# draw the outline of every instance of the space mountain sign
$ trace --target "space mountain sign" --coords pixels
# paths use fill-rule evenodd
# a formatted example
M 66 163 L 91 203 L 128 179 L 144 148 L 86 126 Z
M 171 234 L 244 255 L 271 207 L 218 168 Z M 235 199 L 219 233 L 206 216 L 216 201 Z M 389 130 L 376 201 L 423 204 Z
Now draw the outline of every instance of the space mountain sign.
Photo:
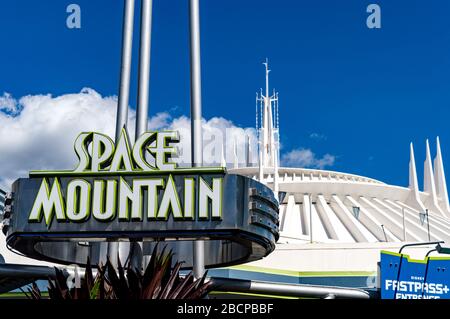
M 117 219 L 121 221 L 136 221 L 160 219 L 167 220 L 170 214 L 177 220 L 209 219 L 213 218 L 221 220 L 223 194 L 223 176 L 213 175 L 206 177 L 199 176 L 197 180 L 190 175 L 174 176 L 175 164 L 167 161 L 175 152 L 175 148 L 167 146 L 168 141 L 178 140 L 177 132 L 147 133 L 143 134 L 131 149 L 126 132 L 123 130 L 116 147 L 108 136 L 97 133 L 81 133 L 75 141 L 75 151 L 80 163 L 73 172 L 80 177 L 69 179 L 66 185 L 62 186 L 56 177 L 51 185 L 47 177 L 42 179 L 29 216 L 29 222 L 44 222 L 48 226 L 55 220 L 59 222 L 84 222 L 91 217 L 98 221 L 105 222 Z M 147 147 L 155 162 L 151 165 L 144 155 Z M 198 201 L 198 216 L 194 216 L 194 202 Z M 105 179 L 104 175 L 115 175 L 120 177 Z M 157 140 L 155 147 L 149 147 L 153 140 Z M 89 154 L 88 147 L 92 143 L 92 155 Z M 144 206 L 143 197 L 146 192 L 147 201 Z M 133 175 L 128 179 L 123 175 Z M 210 199 L 211 209 L 207 206 Z M 84 176 L 94 176 L 89 179 Z M 148 175 L 145 177 L 134 175 Z M 155 173 L 164 175 L 155 176 Z
M 10 248 L 32 258 L 56 262 L 85 264 L 88 256 L 93 264 L 99 262 L 105 253 L 105 242 L 124 241 L 143 241 L 143 255 L 151 253 L 156 240 L 165 240 L 188 268 L 192 266 L 192 247 L 194 240 L 205 240 L 205 266 L 210 267 L 235 264 L 260 259 L 272 251 L 278 238 L 278 203 L 273 193 L 267 186 L 247 177 L 227 173 L 225 168 L 203 167 L 179 168 L 173 160 L 177 155 L 177 148 L 173 145 L 179 142 L 179 133 L 174 131 L 144 132 L 132 146 L 127 133 L 124 128 L 116 144 L 106 135 L 93 132 L 83 132 L 75 139 L 74 150 L 79 160 L 75 170 L 51 171 L 31 171 L 29 177 L 16 180 L 12 187 L 7 243 Z

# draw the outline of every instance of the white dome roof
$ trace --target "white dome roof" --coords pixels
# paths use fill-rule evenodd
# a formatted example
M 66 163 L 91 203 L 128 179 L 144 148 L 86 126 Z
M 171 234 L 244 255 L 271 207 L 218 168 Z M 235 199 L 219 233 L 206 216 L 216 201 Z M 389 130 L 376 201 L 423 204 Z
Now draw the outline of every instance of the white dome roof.
M 446 209 L 445 198 L 438 198 L 438 208 L 434 203 L 429 192 L 416 191 L 413 186 L 403 187 L 387 184 L 370 178 L 349 174 L 323 170 L 316 170 L 296 168 L 279 168 L 279 191 L 287 193 L 280 206 L 280 229 L 281 235 L 279 243 L 298 243 L 311 241 L 311 234 L 310 229 L 312 224 L 312 241 L 325 243 L 336 242 L 346 243 L 365 242 L 417 242 L 440 240 L 450 242 L 450 212 Z M 231 169 L 229 172 L 248 176 L 258 179 L 259 171 L 257 167 Z M 265 183 L 273 187 L 274 179 L 274 170 L 270 168 L 265 168 L 263 174 Z M 429 234 L 426 214 L 428 210 L 429 218 Z

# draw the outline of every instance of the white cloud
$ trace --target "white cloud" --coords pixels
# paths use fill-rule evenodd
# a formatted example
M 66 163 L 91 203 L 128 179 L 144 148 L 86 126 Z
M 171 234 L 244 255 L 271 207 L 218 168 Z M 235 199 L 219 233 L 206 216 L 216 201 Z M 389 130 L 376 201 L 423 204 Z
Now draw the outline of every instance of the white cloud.
M 73 150 L 73 143 L 78 134 L 83 131 L 96 131 L 114 137 L 117 102 L 117 96 L 103 97 L 93 89 L 85 88 L 79 93 L 58 96 L 46 95 L 30 95 L 17 99 L 5 92 L 0 98 L 0 188 L 8 189 L 13 181 L 20 177 L 27 177 L 30 170 L 47 169 L 70 169 L 76 166 L 77 158 Z M 225 161 L 229 167 L 237 160 L 240 166 L 246 165 L 246 146 L 248 137 L 251 145 L 250 162 L 256 165 L 258 160 L 256 134 L 255 129 L 238 127 L 231 121 L 221 117 L 215 117 L 208 120 L 203 119 L 202 123 L 204 139 L 204 165 L 218 165 L 223 163 L 222 148 L 225 152 Z M 190 119 L 185 116 L 174 118 L 167 111 L 155 115 L 149 119 L 149 130 L 178 130 L 181 136 L 179 164 L 183 166 L 190 164 Z M 328 154 L 319 159 L 310 149 L 296 149 L 282 156 L 282 165 L 323 168 L 334 164 L 335 156 Z M 131 138 L 134 138 L 134 125 L 136 114 L 130 107 L 129 112 L 128 130 Z
M 325 154 L 323 157 L 319 158 L 316 157 L 316 154 L 309 149 L 299 148 L 301 149 L 295 149 L 287 153 L 282 155 L 281 161 L 284 166 L 295 167 L 316 168 L 323 169 L 326 167 L 334 165 L 336 157 L 330 154 Z
M 235 126 L 232 121 L 226 119 L 221 117 L 214 117 L 206 121 L 204 118 L 202 122 L 203 138 L 203 160 L 205 165 L 215 166 L 220 165 L 224 160 L 228 167 L 233 165 L 236 160 L 240 166 L 246 165 L 246 146 L 249 141 L 250 145 L 250 163 L 256 165 L 258 160 L 257 151 L 257 145 L 256 132 L 254 128 L 243 128 Z M 179 161 L 180 165 L 187 165 L 190 161 L 191 155 L 190 148 L 191 140 L 190 133 L 191 123 L 189 118 L 182 116 L 173 120 L 166 128 L 172 130 L 176 130 L 180 132 L 181 142 L 181 149 Z M 225 154 L 222 156 L 222 151 Z M 247 137 L 250 139 L 248 142 Z
M 4 91 L 3 96 L 0 96 L 0 111 L 1 111 L 7 114 L 16 115 L 19 111 L 20 113 L 20 107 L 15 99 L 9 93 L 5 92 Z
M 149 128 L 156 130 L 158 130 L 162 128 L 167 127 L 169 126 L 169 122 L 171 119 L 171 117 L 169 113 L 164 112 L 156 114 L 154 117 L 152 117 L 150 118 L 148 124 Z
M 9 112 L 0 111 L 0 185 L 9 185 L 15 178 L 27 176 L 28 171 L 34 169 L 66 169 L 74 166 L 76 159 L 73 150 L 73 141 L 81 131 L 98 131 L 113 136 L 117 99 L 113 97 L 102 98 L 98 93 L 90 89 L 83 89 L 79 94 L 69 94 L 56 97 L 49 95 L 33 95 L 25 96 L 16 101 L 15 109 L 20 110 L 16 115 Z M 134 112 L 130 109 L 130 119 L 134 118 Z
M 25 96 L 17 100 L 7 93 L 0 97 L 0 187 L 8 189 L 13 181 L 19 177 L 26 177 L 31 169 L 70 169 L 75 167 L 77 158 L 73 150 L 73 143 L 78 134 L 83 131 L 96 131 L 114 137 L 117 102 L 117 96 L 103 97 L 93 89 L 85 88 L 80 93 L 57 96 L 47 95 L 33 95 Z M 245 133 L 251 137 L 252 142 L 256 145 L 256 137 L 254 129 L 246 129 L 235 126 L 231 121 L 217 116 L 209 120 L 203 120 L 203 130 L 205 138 L 204 146 L 205 150 L 204 160 L 207 165 L 221 165 L 222 151 L 222 142 L 225 142 L 226 162 L 231 164 L 234 160 L 234 140 L 237 145 L 237 156 L 241 166 L 245 161 Z M 190 162 L 190 119 L 184 116 L 173 119 L 169 113 L 164 112 L 155 115 L 149 119 L 149 130 L 155 130 L 168 129 L 180 131 L 182 140 L 182 155 L 179 160 L 185 165 Z M 131 138 L 134 138 L 134 125 L 136 114 L 133 109 L 129 109 L 128 130 Z M 258 158 L 255 153 L 252 159 Z

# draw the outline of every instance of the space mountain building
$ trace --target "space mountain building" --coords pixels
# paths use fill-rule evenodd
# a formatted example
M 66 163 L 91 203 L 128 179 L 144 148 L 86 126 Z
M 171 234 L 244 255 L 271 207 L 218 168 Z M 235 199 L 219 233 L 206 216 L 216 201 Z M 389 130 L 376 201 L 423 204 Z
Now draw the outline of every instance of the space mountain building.
M 265 92 L 261 91 L 256 97 L 257 108 L 258 164 L 239 167 L 237 162 L 226 172 L 245 176 L 260 182 L 271 188 L 279 202 L 279 238 L 274 251 L 264 258 L 241 265 L 210 269 L 209 275 L 216 278 L 241 279 L 263 282 L 349 288 L 358 288 L 375 291 L 379 288 L 379 273 L 378 266 L 381 250 L 396 252 L 406 243 L 421 243 L 435 241 L 450 242 L 450 208 L 439 137 L 436 141 L 436 157 L 432 160 L 430 146 L 426 141 L 426 159 L 424 163 L 424 188 L 419 189 L 413 145 L 410 146 L 409 183 L 407 187 L 392 185 L 367 177 L 326 170 L 280 167 L 279 162 L 280 137 L 278 119 L 278 94 L 269 90 L 269 68 L 267 60 L 265 64 L 266 83 Z M 15 274 L 16 281 L 0 282 L 0 286 L 5 292 L 9 286 L 14 289 L 33 280 L 33 273 L 39 278 L 45 277 L 54 264 L 15 254 L 7 249 L 5 235 L 0 231 L 0 263 L 4 272 Z M 422 259 L 430 247 L 422 247 L 410 247 L 407 253 L 413 257 Z M 31 278 L 17 276 L 17 269 L 7 265 L 23 265 L 23 274 Z M 0 210 L 2 210 L 6 194 L 0 190 Z M 250 143 L 248 143 L 246 158 L 250 158 Z M 32 267 L 31 276 L 26 266 Z
M 428 139 L 426 143 L 426 159 L 424 163 L 424 181 L 423 190 L 419 189 L 413 145 L 410 145 L 409 183 L 407 187 L 387 184 L 372 178 L 334 171 L 302 168 L 279 167 L 278 93 L 269 94 L 269 70 L 266 62 L 266 91 L 256 97 L 260 105 L 259 150 L 259 165 L 254 167 L 240 167 L 229 170 L 230 173 L 241 174 L 257 180 L 271 187 L 280 200 L 280 236 L 275 251 L 264 259 L 241 266 L 237 266 L 227 270 L 229 276 L 290 283 L 315 284 L 364 288 L 375 288 L 379 285 L 377 268 L 381 250 L 396 252 L 405 244 L 438 241 L 450 242 L 450 208 L 442 156 L 439 138 L 436 139 L 436 157 L 432 159 Z M 412 257 L 422 259 L 431 247 L 410 247 L 404 251 Z

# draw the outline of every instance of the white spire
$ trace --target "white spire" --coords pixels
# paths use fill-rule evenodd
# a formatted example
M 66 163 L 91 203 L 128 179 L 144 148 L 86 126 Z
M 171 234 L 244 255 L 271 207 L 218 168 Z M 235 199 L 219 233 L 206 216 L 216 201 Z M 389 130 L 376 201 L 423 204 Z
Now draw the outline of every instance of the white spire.
M 444 215 L 441 209 L 438 204 L 438 201 L 436 191 L 435 181 L 433 172 L 432 163 L 430 152 L 429 142 L 427 138 L 426 143 L 426 159 L 424 163 L 424 192 L 428 193 L 429 197 L 424 204 L 432 209 L 431 211 Z
M 269 74 L 271 70 L 269 68 L 268 63 L 268 59 L 267 57 L 265 62 L 263 62 L 263 65 L 265 65 L 266 75 L 266 97 L 269 96 Z
M 430 194 L 435 194 L 435 188 L 433 172 L 432 167 L 429 143 L 428 138 L 426 141 L 426 159 L 424 163 L 424 191 L 429 193 Z
M 413 143 L 410 143 L 410 151 L 409 174 L 409 184 L 410 194 L 407 200 L 407 203 L 423 212 L 425 212 L 425 207 L 420 198 L 419 191 L 418 183 L 414 153 Z
M 449 200 L 448 197 L 446 182 L 441 150 L 439 138 L 438 136 L 436 143 L 437 148 L 437 152 L 436 157 L 434 161 L 434 176 L 436 183 L 436 188 L 438 199 L 441 204 L 445 213 L 450 214 Z
M 234 139 L 233 151 L 234 161 L 233 160 L 234 164 L 234 168 L 238 168 L 239 165 L 238 164 L 237 146 L 237 144 L 236 139 Z
M 264 181 L 264 175 L 263 168 L 262 157 L 262 153 L 260 150 L 258 154 L 259 170 L 259 180 L 262 184 Z M 261 148 L 261 142 L 259 142 L 259 148 Z
M 265 67 L 265 81 L 266 79 L 265 95 L 263 95 L 262 89 L 256 100 L 256 101 L 260 103 L 261 109 L 261 120 L 258 134 L 259 140 L 259 150 L 260 164 L 264 170 L 265 167 L 275 168 L 275 159 L 278 154 L 279 135 L 278 130 L 278 93 L 273 90 L 273 94 L 270 96 L 269 77 L 270 71 L 268 61 L 267 59 L 263 64 Z
M 225 153 L 224 144 L 222 141 L 221 152 L 221 167 L 226 167 L 227 165 L 225 157 Z
M 278 158 L 277 154 L 275 154 L 275 158 L 274 173 L 274 187 L 273 191 L 274 191 L 275 198 L 279 201 L 279 181 L 278 164 Z
M 417 177 L 415 160 L 414 155 L 414 151 L 413 144 L 411 141 L 410 146 L 410 153 L 409 172 L 409 187 L 411 190 L 415 190 L 418 191 L 418 181 Z
M 252 152 L 251 148 L 250 139 L 249 135 L 246 135 L 246 166 L 248 167 L 252 166 L 251 160 Z

